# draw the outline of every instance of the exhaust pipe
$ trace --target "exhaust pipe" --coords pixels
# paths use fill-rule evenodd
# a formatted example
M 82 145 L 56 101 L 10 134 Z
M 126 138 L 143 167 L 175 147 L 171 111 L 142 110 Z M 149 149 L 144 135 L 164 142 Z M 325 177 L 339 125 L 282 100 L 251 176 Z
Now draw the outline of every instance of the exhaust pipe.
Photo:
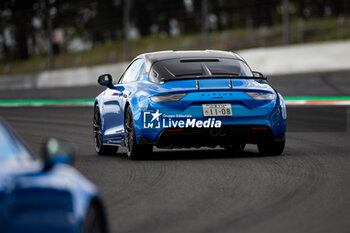
M 214 137 L 218 136 L 223 137 L 227 135 L 227 132 L 225 130 L 221 129 L 217 130 L 219 129 L 213 129 L 210 131 L 210 135 Z
M 226 134 L 227 134 L 225 130 L 221 129 L 220 131 L 219 129 L 218 135 L 222 137 L 226 136 Z
M 217 136 L 219 131 L 217 129 L 213 129 L 210 131 L 210 135 L 214 137 L 216 137 Z

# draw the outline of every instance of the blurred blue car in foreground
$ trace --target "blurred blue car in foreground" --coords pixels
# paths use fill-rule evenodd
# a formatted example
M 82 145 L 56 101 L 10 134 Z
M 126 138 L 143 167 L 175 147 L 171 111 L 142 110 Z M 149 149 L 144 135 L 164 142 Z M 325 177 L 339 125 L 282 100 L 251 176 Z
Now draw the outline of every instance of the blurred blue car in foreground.
M 236 151 L 243 150 L 246 144 L 257 144 L 260 154 L 280 155 L 283 151 L 285 144 L 286 120 L 286 110 L 283 98 L 274 88 L 270 86 L 265 76 L 258 72 L 253 72 L 243 58 L 231 52 L 208 50 L 203 51 L 165 51 L 142 54 L 135 58 L 129 65 L 118 81 L 114 82 L 110 74 L 101 75 L 98 79 L 99 85 L 108 86 L 106 90 L 96 97 L 94 107 L 94 119 L 93 126 L 96 152 L 101 155 L 116 153 L 118 146 L 126 146 L 127 154 L 130 159 L 141 158 L 152 151 L 153 145 L 162 148 L 185 148 L 206 146 L 211 147 L 221 146 L 230 151 Z
M 90 233 L 94 232 L 98 233 L 107 232 L 107 222 L 104 208 L 96 187 L 84 177 L 74 168 L 69 165 L 72 161 L 73 151 L 72 147 L 66 143 L 53 139 L 48 140 L 43 149 L 44 157 L 43 161 L 36 158 L 30 150 L 23 144 L 6 123 L 2 122 L 0 118 L 0 233 L 11 233 L 15 232 L 32 233 L 48 232 L 53 233 Z

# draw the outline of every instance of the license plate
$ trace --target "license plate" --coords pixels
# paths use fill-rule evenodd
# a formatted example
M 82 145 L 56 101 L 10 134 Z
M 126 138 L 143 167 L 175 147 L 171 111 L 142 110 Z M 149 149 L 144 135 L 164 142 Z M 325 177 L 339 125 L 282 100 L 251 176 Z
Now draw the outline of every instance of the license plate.
M 203 104 L 202 106 L 203 110 L 203 114 L 205 117 L 218 116 L 232 116 L 231 104 Z

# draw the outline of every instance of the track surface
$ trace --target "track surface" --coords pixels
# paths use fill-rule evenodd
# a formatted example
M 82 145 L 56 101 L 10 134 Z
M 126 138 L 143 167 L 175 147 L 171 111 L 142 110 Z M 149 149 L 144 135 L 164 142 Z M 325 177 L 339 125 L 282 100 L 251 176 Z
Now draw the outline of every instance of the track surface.
M 288 131 L 286 149 L 283 156 L 260 157 L 255 146 L 248 146 L 245 152 L 235 155 L 226 155 L 222 149 L 180 150 L 157 150 L 151 158 L 141 161 L 130 161 L 126 159 L 125 150 L 121 149 L 116 156 L 99 157 L 95 154 L 92 141 L 92 107 L 57 107 L 29 108 L 0 108 L 0 115 L 7 120 L 36 153 L 40 153 L 40 147 L 45 138 L 52 136 L 69 140 L 76 144 L 78 151 L 75 166 L 99 187 L 106 204 L 112 232 L 277 232 L 297 232 L 334 233 L 349 232 L 350 226 L 350 131 L 348 126 L 350 109 L 346 107 L 292 107 L 288 108 Z M 350 89 L 334 83 L 349 83 L 343 79 L 329 79 L 328 84 L 316 82 L 320 91 L 312 90 L 312 78 L 306 80 L 313 95 L 348 95 Z M 301 76 L 299 82 L 292 84 L 296 80 L 279 81 L 279 89 L 289 90 L 287 95 L 307 95 L 307 91 L 300 82 L 306 77 Z M 46 93 L 68 98 L 78 94 L 71 90 L 52 89 L 39 95 L 35 91 L 28 91 L 26 95 L 32 98 L 35 94 L 41 97 Z M 97 91 L 96 88 L 86 89 L 82 88 L 79 98 Z M 10 94 L 5 92 L 0 95 L 10 98 Z
M 347 129 L 339 127 L 339 132 L 301 132 L 303 128 L 298 128 L 298 123 L 304 124 L 304 120 L 313 119 L 298 117 L 304 110 L 299 108 L 291 109 L 288 138 L 284 156 L 261 157 L 254 146 L 249 146 L 246 152 L 234 156 L 225 154 L 223 150 L 184 150 L 170 151 L 158 150 L 149 160 L 139 161 L 128 161 L 122 149 L 116 156 L 100 157 L 95 154 L 92 142 L 91 123 L 92 113 L 90 108 L 72 108 L 50 107 L 48 108 L 1 108 L 0 113 L 38 154 L 42 141 L 49 136 L 67 139 L 75 143 L 78 149 L 76 167 L 99 187 L 106 203 L 113 232 L 289 232 L 349 232 L 350 226 L 350 153 L 349 132 L 341 132 Z M 337 108 L 334 108 L 335 112 L 343 112 Z

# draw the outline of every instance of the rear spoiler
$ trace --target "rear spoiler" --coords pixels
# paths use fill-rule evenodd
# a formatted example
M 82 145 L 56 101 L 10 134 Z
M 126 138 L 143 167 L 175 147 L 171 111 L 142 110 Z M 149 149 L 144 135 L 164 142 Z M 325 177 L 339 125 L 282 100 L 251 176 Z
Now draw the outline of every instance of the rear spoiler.
M 183 80 L 192 80 L 211 79 L 230 79 L 228 80 L 235 79 L 247 79 L 263 81 L 267 81 L 267 78 L 265 77 L 261 77 L 245 76 L 227 75 L 217 75 L 213 76 L 207 75 L 203 75 L 205 76 L 184 76 L 178 77 L 171 79 L 163 79 L 159 80 L 161 84 L 162 83 L 170 81 Z

